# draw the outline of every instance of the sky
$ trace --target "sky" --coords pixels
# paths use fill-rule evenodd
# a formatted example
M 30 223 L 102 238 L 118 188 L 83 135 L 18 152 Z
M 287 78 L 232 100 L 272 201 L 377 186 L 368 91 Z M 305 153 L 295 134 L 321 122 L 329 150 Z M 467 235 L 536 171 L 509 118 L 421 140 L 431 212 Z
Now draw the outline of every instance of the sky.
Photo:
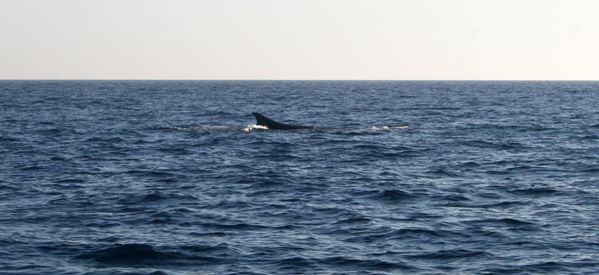
M 0 0 L 0 79 L 250 79 L 283 80 L 287 79 L 378 80 L 599 80 L 599 1 L 591 0 L 188 0 Z

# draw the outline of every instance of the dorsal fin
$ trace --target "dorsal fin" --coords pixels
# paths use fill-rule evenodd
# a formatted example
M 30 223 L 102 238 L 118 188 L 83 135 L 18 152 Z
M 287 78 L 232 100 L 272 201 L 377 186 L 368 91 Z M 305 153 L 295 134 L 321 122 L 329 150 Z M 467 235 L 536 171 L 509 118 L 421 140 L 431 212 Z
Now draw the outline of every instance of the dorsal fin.
M 299 129 L 313 129 L 313 127 L 311 126 L 293 125 L 281 123 L 273 120 L 259 113 L 255 112 L 251 113 L 256 119 L 256 124 L 259 125 L 264 126 L 270 129 L 286 130 Z

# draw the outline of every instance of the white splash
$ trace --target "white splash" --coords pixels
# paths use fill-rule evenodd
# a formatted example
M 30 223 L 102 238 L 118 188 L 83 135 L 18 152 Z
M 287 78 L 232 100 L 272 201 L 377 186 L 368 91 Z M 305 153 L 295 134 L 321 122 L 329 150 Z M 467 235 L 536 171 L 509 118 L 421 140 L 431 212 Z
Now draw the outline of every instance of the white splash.
M 371 126 L 370 130 L 373 131 L 390 131 L 393 129 L 405 129 L 410 127 L 407 125 L 394 125 L 388 126 L 384 125 L 382 126 Z
M 391 129 L 387 126 L 372 126 L 371 129 L 373 131 L 386 131 Z
M 174 129 L 177 131 L 191 131 L 198 130 L 192 127 L 175 127 Z
M 248 125 L 242 129 L 245 132 L 250 132 L 254 130 L 264 130 L 269 129 L 265 126 L 252 124 L 253 125 Z

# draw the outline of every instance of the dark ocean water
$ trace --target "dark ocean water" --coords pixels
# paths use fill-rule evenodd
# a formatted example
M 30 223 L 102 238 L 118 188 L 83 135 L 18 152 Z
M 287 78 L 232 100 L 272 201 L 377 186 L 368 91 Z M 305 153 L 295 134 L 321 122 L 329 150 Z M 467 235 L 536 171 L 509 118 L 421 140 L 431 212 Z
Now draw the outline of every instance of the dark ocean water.
M 599 273 L 599 82 L 380 82 L 120 81 L 1 81 L 0 92 L 0 273 L 51 274 L 69 273 L 134 274 L 301 274 L 392 274 L 437 273 L 498 274 Z M 315 130 L 282 131 L 254 128 L 254 110 L 283 122 L 317 126 Z

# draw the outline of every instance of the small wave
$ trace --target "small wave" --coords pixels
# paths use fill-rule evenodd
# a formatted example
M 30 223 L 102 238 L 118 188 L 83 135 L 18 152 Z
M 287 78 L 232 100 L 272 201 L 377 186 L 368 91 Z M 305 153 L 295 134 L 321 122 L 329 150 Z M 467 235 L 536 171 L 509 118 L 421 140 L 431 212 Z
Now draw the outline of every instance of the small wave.
M 61 179 L 54 182 L 58 183 L 82 183 L 86 182 L 82 179 L 74 178 L 64 178 L 66 179 Z
M 532 229 L 535 224 L 531 222 L 519 220 L 511 218 L 489 218 L 485 219 L 475 220 L 463 222 L 469 224 L 476 226 L 482 226 L 487 225 L 489 226 L 494 225 L 501 225 L 509 228 L 522 229 Z
M 509 208 L 523 204 L 523 202 L 517 201 L 505 201 L 501 202 L 484 204 L 477 204 L 469 202 L 453 202 L 445 204 L 441 204 L 444 206 L 451 207 L 474 208 Z
M 269 224 L 252 224 L 246 223 L 242 221 L 221 221 L 217 222 L 201 222 L 195 223 L 202 226 L 203 228 L 220 230 L 222 232 L 226 233 L 229 231 L 247 231 L 270 230 L 280 230 L 293 228 L 293 225 Z
M 150 245 L 133 243 L 131 244 L 118 244 L 102 249 L 90 252 L 83 253 L 75 257 L 78 259 L 95 261 L 97 263 L 109 266 L 136 267 L 153 266 L 166 265 L 179 266 L 191 264 L 195 265 L 200 264 L 204 265 L 219 264 L 228 256 L 234 256 L 236 252 L 232 251 L 226 247 L 197 247 L 187 246 L 177 249 L 177 251 L 162 251 Z M 211 256 L 212 252 L 218 254 L 219 257 Z M 191 253 L 178 252 L 184 250 Z
M 436 177 L 459 177 L 459 173 L 457 173 L 448 169 L 444 167 L 439 167 L 435 168 L 428 171 L 425 173 L 432 175 Z
M 471 168 L 480 166 L 480 163 L 471 161 L 468 161 L 461 163 L 457 166 L 464 168 Z
M 184 250 L 189 251 L 196 253 L 200 253 L 204 254 L 209 253 L 216 253 L 231 254 L 231 250 L 227 244 L 222 243 L 213 246 L 207 245 L 186 245 L 179 247 Z
M 306 258 L 302 257 L 293 257 L 289 258 L 285 258 L 277 261 L 275 264 L 281 268 L 281 269 L 293 271 L 297 272 L 298 269 L 302 270 L 311 269 L 315 268 L 316 266 L 313 262 Z
M 541 187 L 539 188 L 527 188 L 511 190 L 510 192 L 521 195 L 530 196 L 549 196 L 553 195 L 558 192 L 560 192 L 558 190 L 551 188 L 547 188 Z
M 122 173 L 137 176 L 141 176 L 151 178 L 177 177 L 179 174 L 163 171 L 153 170 L 140 170 L 135 169 L 131 170 L 127 170 Z
M 132 266 L 139 265 L 143 265 L 155 263 L 165 260 L 173 259 L 179 257 L 178 253 L 170 253 L 160 252 L 150 245 L 142 244 L 123 244 L 121 245 L 115 245 L 111 247 L 92 252 L 86 253 L 78 257 L 80 258 L 93 260 L 100 263 L 112 265 L 121 265 L 125 266 L 132 265 Z
M 197 199 L 193 195 L 189 194 L 181 193 L 182 194 L 173 193 L 153 192 L 148 194 L 144 194 L 132 195 L 121 198 L 116 202 L 126 205 L 152 203 L 169 200 L 178 200 L 176 201 L 192 200 Z
M 367 224 L 373 221 L 369 218 L 364 216 L 351 216 L 353 217 L 341 218 L 334 223 L 337 224 Z
M 599 172 L 599 168 L 588 168 L 586 169 L 580 169 L 579 172 L 588 173 L 595 173 Z
M 404 229 L 399 229 L 395 231 L 392 233 L 395 237 L 396 238 L 420 238 L 424 237 L 431 238 L 437 238 L 442 237 L 445 235 L 441 233 L 447 232 L 445 231 L 440 231 L 442 230 L 435 231 L 424 228 L 402 228 Z
M 557 271 L 564 271 L 564 273 L 568 273 L 574 270 L 580 271 L 582 267 L 583 268 L 589 268 L 594 271 L 589 272 L 589 274 L 596 273 L 597 267 L 599 264 L 595 261 L 587 261 L 583 260 L 575 262 L 559 261 L 561 262 L 548 261 L 520 266 L 524 271 L 529 271 L 532 273 L 549 273 Z
M 344 268 L 348 268 L 354 271 L 363 269 L 384 271 L 385 270 L 413 270 L 414 267 L 401 262 L 395 261 L 392 262 L 383 260 L 371 259 L 370 260 L 364 259 L 359 259 L 348 257 L 332 257 L 317 259 L 320 264 Z
M 490 268 L 482 270 L 484 274 L 546 274 L 550 273 L 559 274 L 571 274 L 575 273 L 580 274 L 593 274 L 597 272 L 580 272 L 580 268 L 587 267 L 593 268 L 592 271 L 596 271 L 597 263 L 589 262 L 585 263 L 585 262 L 576 263 L 560 262 L 546 261 L 542 262 L 522 265 L 513 265 L 498 267 Z M 570 268 L 577 268 L 576 272 L 571 272 L 574 271 Z
M 461 143 L 464 145 L 477 148 L 495 148 L 501 150 L 519 149 L 523 149 L 527 147 L 526 146 L 518 142 L 509 141 L 507 142 L 491 142 L 483 140 L 468 140 Z
M 46 167 L 42 166 L 36 165 L 33 165 L 29 166 L 19 167 L 20 170 L 25 171 L 33 171 L 42 170 Z
M 154 202 L 163 200 L 168 199 L 168 196 L 165 195 L 159 192 L 153 192 L 155 193 L 147 194 L 140 198 L 140 202 Z
M 471 201 L 469 198 L 463 195 L 459 194 L 445 194 L 443 195 L 435 195 L 430 198 L 432 198 L 443 201 L 452 202 L 466 202 Z
M 61 128 L 49 128 L 47 129 L 41 129 L 37 130 L 38 132 L 43 133 L 47 135 L 58 135 L 65 130 Z
M 388 202 L 396 202 L 406 200 L 413 198 L 414 198 L 414 195 L 410 194 L 410 193 L 399 190 L 384 190 L 370 197 L 372 199 Z
M 493 256 L 490 253 L 482 251 L 475 251 L 464 249 L 452 249 L 450 250 L 444 250 L 407 256 L 409 258 L 415 259 L 430 260 L 452 260 L 464 258 L 471 258 L 475 257 L 477 258 Z
M 599 139 L 599 135 L 586 135 L 581 137 L 580 138 L 580 139 L 585 140 L 595 140 Z
M 19 141 L 19 139 L 7 136 L 0 136 L 0 142 L 14 142 Z
M 110 144 L 125 142 L 126 140 L 122 138 L 118 137 L 102 137 L 96 136 L 94 137 L 88 138 L 85 142 L 104 143 L 112 143 Z

